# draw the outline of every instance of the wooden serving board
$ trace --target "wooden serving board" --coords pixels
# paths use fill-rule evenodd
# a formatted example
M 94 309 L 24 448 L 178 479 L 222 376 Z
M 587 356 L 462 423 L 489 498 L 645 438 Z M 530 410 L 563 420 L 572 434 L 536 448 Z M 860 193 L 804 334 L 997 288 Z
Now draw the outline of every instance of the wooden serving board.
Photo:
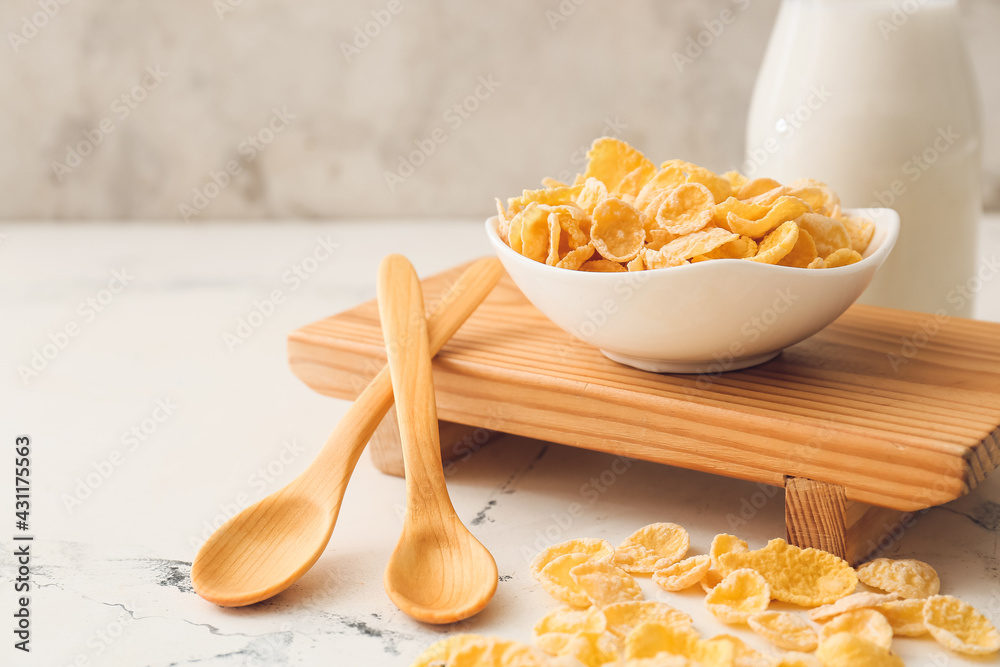
M 790 537 L 800 545 L 819 546 L 859 560 L 864 538 L 889 530 L 897 515 L 871 506 L 910 513 L 964 496 L 1000 463 L 1000 324 L 857 305 L 824 330 L 758 367 L 712 375 L 658 375 L 620 365 L 559 329 L 532 306 L 506 276 L 433 361 L 439 418 L 481 429 L 522 435 L 786 488 L 786 520 Z M 316 392 L 352 400 L 386 362 L 376 303 L 372 301 L 290 333 L 288 354 L 293 372 Z M 428 308 L 461 271 L 462 266 L 423 281 Z M 389 469 L 393 458 L 390 414 L 374 457 Z

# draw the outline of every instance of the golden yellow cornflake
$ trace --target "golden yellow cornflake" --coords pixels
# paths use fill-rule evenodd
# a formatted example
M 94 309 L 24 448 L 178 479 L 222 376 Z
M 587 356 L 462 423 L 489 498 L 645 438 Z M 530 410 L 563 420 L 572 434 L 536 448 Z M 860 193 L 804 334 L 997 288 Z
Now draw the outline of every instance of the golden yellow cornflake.
M 647 269 L 655 269 L 668 268 L 687 264 L 688 260 L 680 258 L 674 255 L 666 254 L 652 250 L 647 247 L 642 252 L 643 262 Z
M 589 162 L 584 174 L 584 178 L 594 177 L 604 183 L 609 192 L 617 191 L 618 187 L 629 173 L 639 168 L 647 166 L 655 171 L 654 165 L 638 151 L 628 144 L 620 140 L 609 137 L 603 137 L 594 141 L 587 155 Z
M 653 579 L 656 584 L 667 591 L 679 591 L 695 585 L 703 579 L 710 569 L 711 561 L 709 555 L 698 555 L 671 564 L 669 559 L 658 561 L 654 566 Z
M 612 273 L 619 272 L 627 272 L 627 268 L 616 262 L 602 258 L 586 261 L 581 265 L 579 270 L 586 272 L 593 272 L 597 273 L 602 272 Z
M 728 214 L 731 213 L 740 219 L 752 221 L 757 221 L 765 217 L 771 210 L 771 206 L 763 205 L 756 205 L 747 203 L 734 197 L 730 197 L 724 201 L 716 204 L 713 208 L 713 216 L 716 225 L 721 227 L 728 228 Z
M 835 251 L 825 258 L 824 263 L 824 268 L 835 268 L 852 264 L 859 262 L 863 259 L 861 255 L 852 249 L 843 248 Z
M 530 564 L 531 572 L 537 580 L 543 568 L 558 557 L 568 554 L 583 554 L 594 560 L 610 560 L 614 554 L 614 547 L 606 540 L 594 538 L 577 538 L 552 545 L 537 554 Z
M 905 663 L 901 659 L 890 651 L 871 642 L 847 632 L 842 632 L 831 636 L 821 642 L 816 654 L 824 667 L 903 667 Z
M 657 172 L 656 168 L 650 163 L 638 167 L 624 177 L 614 192 L 621 195 L 636 197 L 642 189 L 652 178 Z
M 724 201 L 732 194 L 732 187 L 728 178 L 724 176 L 720 176 L 709 170 L 694 164 L 680 160 L 671 160 L 661 164 L 661 170 L 679 168 L 686 176 L 686 181 L 703 185 L 711 192 L 714 202 Z
M 696 183 L 687 183 L 672 190 L 663 201 L 656 214 L 656 221 L 660 228 L 673 234 L 680 236 L 704 229 L 713 219 L 713 210 L 714 202 L 711 192 L 703 185 Z
M 789 254 L 798 242 L 799 228 L 794 222 L 790 221 L 784 223 L 765 237 L 760 244 L 756 255 L 747 259 L 757 262 L 771 264 L 776 264 Z
M 643 596 L 641 589 L 630 574 L 606 561 L 589 561 L 574 567 L 568 572 L 578 588 L 588 599 L 592 604 L 601 607 L 614 603 L 630 600 L 640 600 Z
M 846 561 L 830 553 L 812 548 L 804 549 L 788 544 L 783 539 L 777 538 L 770 541 L 764 548 L 753 551 L 724 553 L 719 558 L 720 570 L 724 574 L 743 568 L 751 568 L 760 573 L 769 584 L 772 598 L 806 607 L 812 607 L 831 603 L 853 592 L 857 585 L 857 575 Z
M 806 230 L 799 228 L 797 240 L 791 251 L 782 258 L 778 263 L 780 265 L 801 268 L 808 268 L 812 262 L 819 258 L 815 243 L 809 233 Z
M 535 624 L 534 631 L 536 636 L 554 632 L 574 634 L 578 632 L 592 632 L 601 633 L 606 629 L 607 623 L 604 614 L 599 610 L 592 608 L 581 610 L 564 607 L 554 610 L 546 615 Z
M 797 179 L 788 185 L 791 189 L 789 194 L 804 200 L 808 203 L 813 211 L 823 215 L 832 216 L 840 210 L 840 201 L 838 196 L 823 182 L 813 179 Z
M 749 646 L 740 639 L 732 635 L 723 634 L 713 637 L 712 640 L 718 642 L 725 641 L 729 643 L 733 646 L 734 654 L 733 667 L 772 667 L 772 661 L 764 655 Z
M 860 253 L 864 253 L 873 238 L 875 227 L 871 221 L 863 218 L 847 214 L 842 214 L 839 218 L 847 231 L 851 241 L 851 245 L 852 249 Z
M 779 186 L 753 197 L 742 200 L 749 204 L 758 205 L 772 206 L 782 197 L 788 196 L 792 189 L 787 186 Z
M 808 205 L 803 201 L 793 197 L 781 197 L 773 205 L 765 216 L 756 220 L 750 220 L 740 217 L 734 212 L 727 213 L 725 226 L 734 233 L 748 236 L 756 240 L 764 237 L 770 232 L 786 222 L 795 220 L 809 211 Z
M 645 228 L 640 214 L 634 207 L 619 199 L 612 197 L 603 201 L 594 209 L 591 230 L 591 238 L 595 248 L 606 259 L 616 262 L 626 262 L 636 257 L 643 246 L 645 239 Z
M 851 242 L 850 237 L 845 227 L 839 220 L 812 212 L 801 215 L 796 222 L 801 228 L 809 232 L 815 243 L 819 257 L 825 258 L 840 249 L 851 249 Z
M 552 205 L 571 204 L 579 194 L 582 188 L 578 186 L 567 187 L 562 185 L 561 187 L 547 188 L 535 190 L 524 190 L 522 196 L 508 199 L 509 215 L 513 216 L 525 208 L 532 202 L 539 204 Z
M 857 567 L 858 580 L 874 588 L 896 593 L 904 598 L 926 598 L 937 594 L 940 589 L 940 579 L 932 566 L 921 561 L 910 559 L 895 560 L 886 558 L 879 558 Z
M 692 628 L 692 620 L 690 616 L 662 602 L 646 600 L 630 600 L 607 605 L 602 609 L 606 622 L 606 630 L 623 639 L 627 637 L 633 629 L 644 623 L 657 623 L 667 626 L 677 626 L 683 628 Z
M 549 655 L 556 656 L 562 654 L 575 636 L 575 633 L 561 632 L 548 632 L 535 637 L 535 643 L 537 647 Z
M 556 264 L 557 267 L 571 269 L 575 270 L 580 268 L 592 258 L 596 251 L 591 243 L 586 244 L 570 251 Z
M 750 628 L 776 646 L 782 649 L 807 652 L 815 650 L 818 644 L 818 635 L 810 623 L 800 615 L 789 612 L 779 611 L 761 611 L 750 615 L 747 621 Z
M 732 643 L 724 639 L 705 641 L 701 640 L 697 631 L 674 626 L 667 626 L 657 623 L 643 623 L 634 629 L 627 637 L 625 643 L 625 656 L 627 660 L 647 658 L 654 658 L 664 653 L 670 655 L 681 656 L 696 661 L 705 667 L 729 667 L 733 665 L 735 650 Z
M 703 578 L 700 582 L 701 587 L 706 593 L 710 593 L 723 579 L 723 575 L 717 570 L 710 568 Z
M 696 261 L 699 257 L 701 260 L 718 259 L 747 259 L 752 257 L 758 253 L 758 245 L 752 238 L 745 236 L 739 236 L 739 237 L 723 244 L 712 250 L 702 255 L 697 256 L 691 260 Z
M 658 562 L 664 566 L 678 562 L 686 555 L 689 547 L 689 535 L 684 528 L 676 524 L 663 522 L 648 525 L 638 530 L 624 540 L 615 551 L 614 563 L 628 572 L 644 574 L 652 573 Z
M 749 546 L 746 541 L 733 535 L 724 534 L 717 534 L 713 539 L 710 546 L 709 552 L 712 568 L 718 570 L 720 566 L 719 558 L 724 554 L 729 553 L 741 553 L 749 551 Z
M 938 642 L 952 651 L 969 655 L 987 655 L 1000 650 L 1000 634 L 990 620 L 972 606 L 954 597 L 946 595 L 936 595 L 927 599 L 923 611 L 923 618 L 927 629 Z
M 507 208 L 497 199 L 497 232 L 514 252 L 556 268 L 594 272 L 632 272 L 668 268 L 720 259 L 744 259 L 799 268 L 837 268 L 860 260 L 874 233 L 874 223 L 859 216 L 842 213 L 837 195 L 822 182 L 803 178 L 786 186 L 767 178 L 749 180 L 734 171 L 721 175 L 683 160 L 669 160 L 657 168 L 638 151 L 620 140 L 605 137 L 593 142 L 586 173 L 577 175 L 571 186 L 552 179 L 543 179 L 543 187 L 509 199 Z M 597 252 L 584 257 L 587 251 L 573 252 L 589 246 Z
M 447 667 L 512 667 L 516 665 L 520 667 L 544 667 L 547 663 L 547 657 L 535 648 L 514 641 L 496 638 L 486 638 L 480 641 L 467 643 L 453 654 L 447 663 Z
M 705 598 L 706 607 L 717 618 L 726 623 L 745 623 L 751 614 L 765 610 L 770 602 L 771 596 L 770 588 L 763 576 L 753 569 L 743 568 L 728 573 L 719 584 L 712 589 Z
M 539 573 L 535 575 L 542 586 L 552 597 L 571 606 L 583 608 L 590 606 L 591 601 L 570 574 L 572 569 L 589 561 L 591 556 L 581 553 L 569 553 L 557 557 L 542 568 Z
M 714 227 L 682 236 L 668 243 L 655 252 L 669 261 L 682 261 L 698 255 L 702 255 L 739 238 L 739 236 L 724 229 Z
M 559 654 L 571 657 L 586 667 L 599 667 L 616 661 L 620 652 L 619 641 L 613 636 L 606 633 L 592 632 L 581 632 L 574 636 Z
M 774 190 L 776 188 L 781 187 L 781 184 L 773 179 L 767 178 L 756 178 L 745 183 L 735 195 L 737 199 L 744 200 L 749 199 Z
M 884 594 L 869 592 L 859 592 L 844 597 L 831 604 L 826 605 L 810 610 L 807 615 L 811 620 L 822 622 L 840 614 L 857 609 L 874 608 L 885 603 L 898 600 L 900 596 L 894 593 L 890 594 Z
M 451 656 L 466 645 L 473 642 L 485 643 L 486 639 L 480 635 L 463 633 L 444 638 L 431 645 L 420 654 L 411 665 L 411 667 L 437 667 L 441 665 L 450 664 Z
M 892 628 L 887 619 L 880 613 L 873 609 L 858 609 L 836 616 L 822 627 L 820 635 L 821 642 L 840 632 L 848 632 L 871 642 L 886 649 L 891 647 L 893 632 Z
M 884 615 L 891 625 L 895 636 L 917 637 L 927 633 L 927 628 L 923 619 L 923 612 L 926 601 L 922 599 L 908 599 L 886 602 L 874 608 Z
M 609 196 L 608 190 L 604 183 L 595 178 L 588 178 L 581 187 L 581 191 L 576 198 L 576 204 L 586 215 L 591 215 L 598 204 Z
M 521 254 L 530 259 L 544 263 L 548 254 L 549 238 L 548 217 L 549 211 L 536 203 L 531 201 L 527 207 L 516 215 L 512 221 L 511 234 L 513 239 L 515 226 L 521 243 Z

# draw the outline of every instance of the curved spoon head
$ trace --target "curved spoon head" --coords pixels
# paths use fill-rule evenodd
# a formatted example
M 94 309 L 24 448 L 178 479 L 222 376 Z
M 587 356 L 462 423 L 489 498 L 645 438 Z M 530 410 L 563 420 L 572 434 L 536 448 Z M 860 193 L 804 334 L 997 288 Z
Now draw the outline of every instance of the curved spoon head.
M 493 556 L 465 527 L 457 518 L 453 517 L 449 524 L 432 526 L 407 524 L 385 570 L 384 587 L 391 600 L 402 611 L 413 618 L 426 623 L 445 624 L 465 619 L 481 611 L 492 598 L 497 588 L 498 572 Z
M 323 552 L 331 536 L 335 521 L 322 507 L 300 495 L 279 492 L 260 501 L 233 517 L 214 533 L 199 551 L 192 566 L 192 581 L 196 592 L 205 599 L 222 606 L 244 606 L 269 598 L 285 589 L 311 567 Z

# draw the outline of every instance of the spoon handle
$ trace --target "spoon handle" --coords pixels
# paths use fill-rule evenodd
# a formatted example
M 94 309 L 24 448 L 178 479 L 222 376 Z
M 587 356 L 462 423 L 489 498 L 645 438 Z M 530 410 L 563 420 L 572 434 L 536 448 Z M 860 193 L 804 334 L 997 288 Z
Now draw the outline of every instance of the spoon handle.
M 447 491 L 440 455 L 439 434 L 429 346 L 422 294 L 418 277 L 409 261 L 401 255 L 389 255 L 383 259 L 379 267 L 377 287 L 380 318 L 386 346 L 401 439 L 406 477 L 407 510 L 421 508 L 446 514 L 454 513 Z
M 315 461 L 305 473 L 316 478 L 308 485 L 313 493 L 327 497 L 333 521 L 336 521 L 348 481 L 367 443 L 393 403 L 393 391 L 388 365 L 381 369 L 350 407 L 328 439 Z M 489 257 L 474 261 L 435 303 L 434 309 L 425 321 L 430 353 L 435 355 L 453 335 L 490 292 L 504 273 L 498 258 Z

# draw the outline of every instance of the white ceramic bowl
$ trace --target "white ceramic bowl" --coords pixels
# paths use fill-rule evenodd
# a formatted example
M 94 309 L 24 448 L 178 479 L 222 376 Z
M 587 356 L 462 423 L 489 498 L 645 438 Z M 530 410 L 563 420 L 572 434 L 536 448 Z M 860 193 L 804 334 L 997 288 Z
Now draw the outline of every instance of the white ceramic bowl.
M 770 360 L 784 348 L 808 338 L 835 320 L 861 295 L 893 247 L 899 232 L 899 215 L 891 209 L 866 209 L 856 212 L 874 221 L 877 230 L 860 263 L 832 269 L 803 269 L 736 260 L 714 260 L 670 268 L 627 273 L 592 273 L 557 268 L 528 259 L 512 250 L 498 235 L 498 218 L 487 219 L 486 232 L 507 272 L 527 298 L 545 315 L 564 330 L 601 350 L 610 359 L 647 371 L 679 373 L 715 373 L 748 367 Z

